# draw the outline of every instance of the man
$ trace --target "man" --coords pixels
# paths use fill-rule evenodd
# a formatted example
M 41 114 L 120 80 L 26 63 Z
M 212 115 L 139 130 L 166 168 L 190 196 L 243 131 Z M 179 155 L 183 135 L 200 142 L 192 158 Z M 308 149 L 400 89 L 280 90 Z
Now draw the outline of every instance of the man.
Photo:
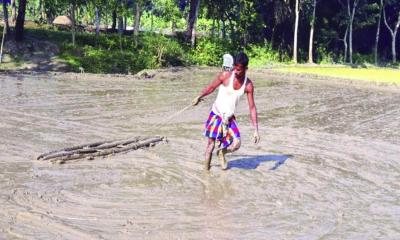
M 204 97 L 212 93 L 219 86 L 218 95 L 212 107 L 212 110 L 205 125 L 205 135 L 208 139 L 205 155 L 205 169 L 209 171 L 212 155 L 217 140 L 218 146 L 217 154 L 221 164 L 222 169 L 226 170 L 228 165 L 224 154 L 233 152 L 239 149 L 241 143 L 239 130 L 237 126 L 236 120 L 234 115 L 236 107 L 241 96 L 246 92 L 252 124 L 254 128 L 254 132 L 253 139 L 256 144 L 260 141 L 258 130 L 257 112 L 254 100 L 254 87 L 252 81 L 246 77 L 246 73 L 249 60 L 245 53 L 241 52 L 234 58 L 234 66 L 231 72 L 224 72 L 219 74 L 214 81 L 209 84 L 192 102 L 193 106 L 197 105 Z

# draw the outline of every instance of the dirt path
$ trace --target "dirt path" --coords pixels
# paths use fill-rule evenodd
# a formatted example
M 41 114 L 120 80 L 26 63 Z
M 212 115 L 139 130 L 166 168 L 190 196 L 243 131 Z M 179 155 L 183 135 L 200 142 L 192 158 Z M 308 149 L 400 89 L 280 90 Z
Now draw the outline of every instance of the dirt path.
M 252 131 L 245 98 L 240 104 L 237 116 L 243 139 L 242 149 L 229 157 L 229 171 L 222 171 L 214 158 L 210 173 L 204 173 L 202 169 L 205 140 L 202 136 L 203 125 L 215 95 L 209 97 L 199 106 L 160 126 L 161 120 L 186 106 L 191 100 L 214 76 L 216 69 L 177 69 L 161 71 L 150 79 L 136 79 L 132 77 L 66 74 L 20 75 L 0 75 L 0 205 L 0 239 L 256 239 L 324 239 L 400 239 L 400 91 L 390 87 L 348 85 L 336 82 L 327 84 L 323 81 L 288 77 L 266 70 L 250 73 L 256 84 L 256 96 L 262 140 L 257 147 L 249 142 Z M 127 138 L 137 136 L 165 135 L 170 142 L 147 150 L 140 150 L 107 158 L 62 165 L 54 165 L 33 160 L 41 153 L 72 145 L 100 140 Z

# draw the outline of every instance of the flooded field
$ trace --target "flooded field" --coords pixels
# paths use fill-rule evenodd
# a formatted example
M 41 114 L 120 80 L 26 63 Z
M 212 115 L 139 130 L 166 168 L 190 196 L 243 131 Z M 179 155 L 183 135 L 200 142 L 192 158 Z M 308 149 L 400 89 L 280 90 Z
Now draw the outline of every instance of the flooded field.
M 160 70 L 152 79 L 136 79 L 132 77 L 80 74 L 0 75 L 0 239 L 400 239 L 400 92 L 398 88 L 348 84 L 286 76 L 268 71 L 248 71 L 255 84 L 255 99 L 258 110 L 261 140 L 260 145 L 253 145 L 250 140 L 253 130 L 250 123 L 246 97 L 241 100 L 237 116 L 243 142 L 240 150 L 229 156 L 229 170 L 222 171 L 214 155 L 210 172 L 203 171 L 204 154 L 206 139 L 202 136 L 203 126 L 216 95 L 211 95 L 197 107 L 192 108 L 171 119 L 167 119 L 185 107 L 216 74 L 218 69 L 193 69 Z M 34 159 L 39 155 L 48 151 L 89 142 L 155 135 L 167 136 L 169 142 L 150 148 L 93 160 L 82 160 L 60 165 Z

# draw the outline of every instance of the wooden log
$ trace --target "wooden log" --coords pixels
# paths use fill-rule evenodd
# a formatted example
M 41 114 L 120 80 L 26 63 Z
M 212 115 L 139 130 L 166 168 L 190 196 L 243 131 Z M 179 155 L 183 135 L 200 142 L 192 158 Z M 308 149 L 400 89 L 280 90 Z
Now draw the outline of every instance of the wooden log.
M 78 149 L 87 148 L 95 147 L 100 145 L 112 142 L 115 142 L 113 141 L 100 141 L 98 142 L 97 142 L 86 144 L 79 145 L 71 147 L 63 148 L 65 149 L 51 151 L 40 155 L 40 156 L 37 157 L 37 160 L 41 160 L 40 159 L 52 154 L 60 153 L 64 152 L 73 151 Z
M 146 138 L 137 137 L 126 140 L 116 141 L 115 142 L 107 143 L 100 145 L 94 148 L 97 149 L 104 149 L 111 148 L 115 147 L 119 145 L 126 145 L 130 144 L 134 142 L 138 142 L 140 140 L 145 140 Z
M 120 153 L 125 152 L 131 150 L 137 150 L 138 148 L 149 147 L 150 145 L 154 145 L 159 142 L 163 141 L 164 137 L 152 137 L 154 138 L 149 138 L 138 142 L 132 143 L 123 147 L 119 148 L 115 148 L 107 149 L 93 153 L 85 154 L 74 153 L 69 155 L 57 157 L 49 160 L 53 163 L 64 163 L 67 161 L 80 159 L 84 158 L 88 158 L 92 159 L 96 157 L 106 156 L 112 154 Z
M 96 143 L 96 145 L 92 144 L 88 145 L 80 145 L 75 147 L 67 148 L 57 151 L 56 151 L 52 154 L 45 155 L 44 157 L 42 156 L 43 160 L 47 160 L 66 156 L 71 156 L 75 154 L 94 153 L 100 150 L 104 149 L 113 148 L 121 145 L 121 146 L 137 142 L 142 138 L 140 137 L 135 137 L 127 140 L 113 141 L 103 142 L 99 145 L 100 142 Z M 79 148 L 83 146 L 86 148 Z
M 78 149 L 73 151 L 57 152 L 53 154 L 47 156 L 42 159 L 44 160 L 48 160 L 54 158 L 65 156 L 67 156 L 75 154 L 81 154 L 94 153 L 98 151 L 98 150 L 91 148 L 88 148 L 84 149 Z

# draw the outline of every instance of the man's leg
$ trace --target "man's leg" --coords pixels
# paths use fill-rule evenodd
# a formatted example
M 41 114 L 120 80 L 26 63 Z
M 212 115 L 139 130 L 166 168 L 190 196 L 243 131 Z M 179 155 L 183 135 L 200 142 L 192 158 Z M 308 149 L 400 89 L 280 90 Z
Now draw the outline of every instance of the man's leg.
M 215 139 L 211 138 L 208 138 L 208 141 L 205 154 L 205 164 L 204 168 L 205 170 L 209 170 L 210 169 L 210 165 L 212 157 L 212 155 L 215 145 Z
M 231 153 L 238 150 L 239 149 L 241 145 L 241 141 L 240 138 L 234 138 L 232 143 L 229 147 L 228 145 L 227 152 L 227 153 Z
M 225 155 L 227 153 L 231 153 L 239 149 L 241 144 L 240 138 L 234 138 L 232 144 L 227 147 L 228 148 L 219 149 L 217 152 L 218 157 L 220 161 L 221 167 L 224 171 L 225 170 L 228 168 L 228 164 L 226 160 Z

